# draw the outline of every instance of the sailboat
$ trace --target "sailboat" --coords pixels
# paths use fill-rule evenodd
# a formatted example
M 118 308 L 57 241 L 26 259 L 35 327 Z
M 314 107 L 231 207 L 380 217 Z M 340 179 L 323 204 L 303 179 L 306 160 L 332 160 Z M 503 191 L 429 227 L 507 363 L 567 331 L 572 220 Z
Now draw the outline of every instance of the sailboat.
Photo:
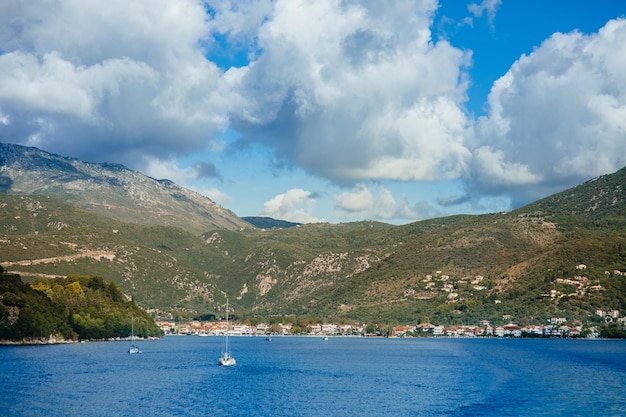
M 131 320 L 131 329 L 130 342 L 130 346 L 128 352 L 130 354 L 139 354 L 143 352 L 136 346 L 135 346 L 133 341 L 134 337 L 134 317 L 132 317 Z
M 222 355 L 219 359 L 219 363 L 223 366 L 235 366 L 236 362 L 235 358 L 231 355 L 230 351 L 229 340 L 229 333 L 228 310 L 228 300 L 227 298 L 226 309 L 226 322 L 225 345 L 225 350 Z

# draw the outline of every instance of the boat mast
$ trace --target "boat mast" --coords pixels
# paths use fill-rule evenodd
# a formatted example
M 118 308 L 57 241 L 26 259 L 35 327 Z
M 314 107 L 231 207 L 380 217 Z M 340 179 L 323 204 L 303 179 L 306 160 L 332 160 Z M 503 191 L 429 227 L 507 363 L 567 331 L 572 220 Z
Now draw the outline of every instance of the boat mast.
M 225 340 L 226 346 L 225 345 L 226 353 L 228 356 L 229 354 L 229 327 L 228 312 L 229 306 L 228 302 L 228 298 L 225 300 L 227 301 L 226 310 L 226 336 Z

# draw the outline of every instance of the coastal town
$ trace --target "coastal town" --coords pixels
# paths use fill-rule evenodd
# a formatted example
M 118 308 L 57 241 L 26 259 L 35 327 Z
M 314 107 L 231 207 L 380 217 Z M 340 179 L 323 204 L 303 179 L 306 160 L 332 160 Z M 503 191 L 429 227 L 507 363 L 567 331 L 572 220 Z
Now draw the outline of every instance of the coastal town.
M 226 322 L 203 322 L 196 320 L 180 323 L 168 321 L 156 321 L 165 335 L 216 336 L 228 334 L 234 336 L 266 336 L 270 335 L 283 336 L 295 335 L 308 336 L 352 336 L 375 337 L 532 337 L 581 338 L 597 338 L 600 334 L 599 326 L 583 324 L 579 320 L 570 325 L 565 317 L 556 317 L 548 320 L 547 324 L 535 324 L 521 326 L 513 322 L 503 325 L 491 325 L 488 320 L 482 320 L 476 325 L 465 325 L 447 326 L 424 323 L 413 325 L 402 325 L 383 327 L 364 324 L 347 324 L 315 323 L 305 327 L 297 326 L 291 323 L 277 323 L 273 324 L 263 323 L 254 324 L 244 323 L 230 323 L 227 328 Z M 622 325 L 626 324 L 626 317 L 621 317 L 619 310 L 598 310 L 594 313 L 605 323 L 616 323 Z
M 616 325 L 622 329 L 626 328 L 626 319 L 618 309 L 601 310 L 597 309 L 592 320 L 585 322 L 578 320 L 571 320 L 566 317 L 550 317 L 545 323 L 523 324 L 514 322 L 514 318 L 508 314 L 504 314 L 496 325 L 487 320 L 480 320 L 479 323 L 447 326 L 430 323 L 421 323 L 413 325 L 381 325 L 352 323 L 348 324 L 322 323 L 290 323 L 288 319 L 278 323 L 231 323 L 227 331 L 225 322 L 217 321 L 204 321 L 194 320 L 181 322 L 164 320 L 156 320 L 157 324 L 165 334 L 212 336 L 228 334 L 238 336 L 289 335 L 318 336 L 408 337 L 544 337 L 567 338 L 597 338 L 601 336 L 603 326 Z M 440 270 L 426 276 L 422 281 L 425 285 L 424 289 L 431 292 L 427 299 L 435 292 L 444 292 L 449 303 L 455 303 L 459 296 L 459 289 L 470 285 L 474 291 L 482 291 L 487 289 L 482 276 L 466 277 L 456 280 Z M 585 274 L 586 264 L 581 263 L 574 266 L 578 274 L 569 279 L 557 278 L 554 283 L 562 286 L 558 290 L 554 288 L 540 297 L 556 300 L 569 296 L 581 296 L 590 291 L 602 291 L 603 287 L 589 279 Z M 606 277 L 620 277 L 626 275 L 621 270 L 605 271 Z M 413 296 L 416 290 L 407 290 L 405 295 Z M 495 303 L 500 304 L 501 300 L 495 299 Z

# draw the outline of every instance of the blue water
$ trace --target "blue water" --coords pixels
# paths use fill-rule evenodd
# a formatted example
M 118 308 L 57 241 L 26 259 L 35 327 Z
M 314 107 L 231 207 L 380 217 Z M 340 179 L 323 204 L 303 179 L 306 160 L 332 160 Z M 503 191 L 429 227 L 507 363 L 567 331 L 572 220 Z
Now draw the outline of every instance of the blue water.
M 239 363 L 234 368 L 223 368 L 217 365 L 222 343 L 215 337 L 170 336 L 156 341 L 140 341 L 141 355 L 128 355 L 128 342 L 96 342 L 66 345 L 0 347 L 0 416 L 413 416 L 626 416 L 626 341 L 475 339 L 393 339 L 347 338 L 275 337 L 270 343 L 261 337 L 231 337 L 234 355 Z

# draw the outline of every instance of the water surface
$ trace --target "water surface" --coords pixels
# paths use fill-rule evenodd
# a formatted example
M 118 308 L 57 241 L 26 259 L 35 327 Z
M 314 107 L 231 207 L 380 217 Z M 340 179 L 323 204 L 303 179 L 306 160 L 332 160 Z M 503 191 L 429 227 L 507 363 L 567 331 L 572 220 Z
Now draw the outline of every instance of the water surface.
M 217 365 L 223 341 L 216 337 L 170 336 L 156 341 L 138 341 L 143 355 L 128 355 L 128 342 L 95 342 L 66 345 L 0 347 L 0 416 L 11 416 L 323 416 L 623 416 L 626 409 L 626 341 L 498 339 L 413 339 L 331 338 L 327 341 L 312 337 L 274 337 L 270 343 L 261 337 L 231 337 L 233 353 L 238 362 L 234 368 L 223 368 Z

